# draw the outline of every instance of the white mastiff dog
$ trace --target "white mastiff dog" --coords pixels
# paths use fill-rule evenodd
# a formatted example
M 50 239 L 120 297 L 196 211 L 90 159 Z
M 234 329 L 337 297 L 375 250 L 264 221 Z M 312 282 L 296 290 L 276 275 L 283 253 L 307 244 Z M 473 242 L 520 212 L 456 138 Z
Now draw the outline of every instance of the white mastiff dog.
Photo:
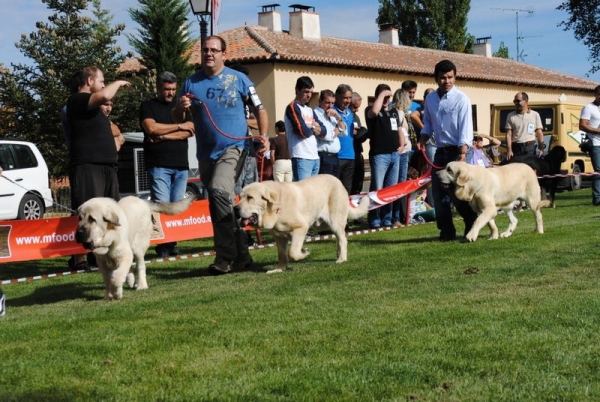
M 296 261 L 306 258 L 310 252 L 302 247 L 309 228 L 329 227 L 337 239 L 337 264 L 347 260 L 347 241 L 345 230 L 348 219 L 357 219 L 367 214 L 369 205 L 369 198 L 365 195 L 357 208 L 351 208 L 348 194 L 339 179 L 331 175 L 322 174 L 296 182 L 279 182 L 269 181 L 252 183 L 242 189 L 237 207 L 241 221 L 242 227 L 250 225 L 271 230 L 277 246 L 279 263 L 276 268 L 267 273 L 282 272 L 286 268 L 288 261 L 288 241 L 291 240 L 291 246 L 289 250 L 289 258 Z
M 131 196 L 121 199 L 118 203 L 110 198 L 92 198 L 80 206 L 77 211 L 79 219 L 76 235 L 76 241 L 95 254 L 106 288 L 105 299 L 122 299 L 123 285 L 126 279 L 129 286 L 138 290 L 148 289 L 146 278 L 145 254 L 150 244 L 150 240 L 153 229 L 152 212 L 157 212 L 170 215 L 182 213 L 188 208 L 195 198 L 189 197 L 175 203 L 164 203 L 147 201 Z M 135 256 L 137 276 L 137 285 L 132 270 L 132 264 Z
M 485 168 L 480 166 L 470 165 L 464 162 L 450 162 L 445 169 L 436 172 L 440 180 L 444 185 L 454 185 L 455 195 L 459 200 L 467 201 L 471 207 L 478 215 L 471 229 L 466 236 L 466 240 L 472 242 L 476 240 L 481 229 L 487 224 L 491 231 L 490 239 L 497 239 L 511 236 L 517 225 L 518 221 L 513 212 L 514 207 L 521 201 L 525 201 L 536 217 L 536 233 L 543 234 L 543 220 L 540 208 L 550 205 L 550 201 L 541 199 L 541 190 L 535 173 L 531 167 L 522 163 L 515 163 L 493 168 Z M 499 209 L 506 213 L 510 221 L 508 229 L 499 235 L 494 219 Z

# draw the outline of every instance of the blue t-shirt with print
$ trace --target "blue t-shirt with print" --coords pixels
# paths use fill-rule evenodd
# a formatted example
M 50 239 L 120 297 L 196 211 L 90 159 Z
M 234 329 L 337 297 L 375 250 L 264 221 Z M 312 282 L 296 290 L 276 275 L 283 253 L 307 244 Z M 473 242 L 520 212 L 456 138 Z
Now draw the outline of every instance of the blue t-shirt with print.
M 193 120 L 195 125 L 197 149 L 197 157 L 199 161 L 217 160 L 225 150 L 234 146 L 247 149 L 248 140 L 244 138 L 248 135 L 248 130 L 245 112 L 245 101 L 249 94 L 249 89 L 253 84 L 246 75 L 230 68 L 226 67 L 218 74 L 209 78 L 202 69 L 185 80 L 180 92 L 181 96 L 187 94 L 191 94 L 201 102 L 193 101 L 191 109 Z

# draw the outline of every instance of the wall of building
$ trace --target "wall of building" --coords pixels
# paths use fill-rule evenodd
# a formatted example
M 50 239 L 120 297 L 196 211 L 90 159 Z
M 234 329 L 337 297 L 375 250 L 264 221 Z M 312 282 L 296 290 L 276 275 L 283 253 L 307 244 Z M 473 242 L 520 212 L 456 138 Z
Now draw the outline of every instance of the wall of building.
M 376 86 L 381 83 L 388 83 L 394 92 L 404 80 L 412 80 L 418 83 L 417 99 L 421 99 L 425 89 L 429 87 L 436 88 L 435 80 L 431 77 L 404 75 L 393 73 L 385 73 L 316 66 L 279 63 L 265 63 L 267 64 L 249 65 L 250 77 L 255 83 L 260 97 L 268 112 L 271 130 L 277 120 L 283 119 L 285 108 L 293 99 L 295 95 L 294 88 L 296 79 L 303 75 L 308 75 L 315 84 L 315 94 L 311 103 L 315 106 L 319 91 L 326 89 L 335 90 L 339 84 L 348 84 L 364 98 L 359 114 L 364 124 L 364 110 L 368 105 L 368 98 L 373 96 Z M 520 86 L 468 81 L 463 81 L 458 78 L 456 86 L 469 96 L 472 103 L 477 109 L 477 131 L 488 134 L 490 130 L 490 109 L 493 104 L 512 102 L 515 93 L 523 91 L 528 93 L 530 101 L 558 101 L 559 96 L 564 93 L 567 102 L 585 104 L 593 100 L 591 95 L 587 96 L 575 91 L 566 91 Z M 366 145 L 365 155 L 368 155 L 368 141 Z

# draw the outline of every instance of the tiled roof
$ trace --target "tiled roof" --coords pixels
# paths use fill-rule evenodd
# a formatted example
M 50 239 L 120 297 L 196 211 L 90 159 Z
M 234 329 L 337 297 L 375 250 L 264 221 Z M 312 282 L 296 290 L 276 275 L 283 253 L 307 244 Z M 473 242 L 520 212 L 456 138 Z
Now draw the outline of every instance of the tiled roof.
M 434 64 L 446 58 L 456 63 L 458 76 L 461 80 L 467 80 L 558 89 L 592 91 L 598 84 L 594 81 L 507 59 L 404 46 L 400 46 L 332 37 L 322 37 L 320 41 L 306 40 L 292 36 L 285 32 L 274 32 L 262 26 L 246 26 L 220 33 L 227 43 L 228 63 L 244 63 L 279 62 L 326 66 L 361 70 L 376 71 L 416 75 L 432 76 Z M 199 40 L 192 54 L 191 63 L 200 63 L 200 47 Z M 126 70 L 139 70 L 139 65 L 135 68 L 135 62 L 130 62 Z

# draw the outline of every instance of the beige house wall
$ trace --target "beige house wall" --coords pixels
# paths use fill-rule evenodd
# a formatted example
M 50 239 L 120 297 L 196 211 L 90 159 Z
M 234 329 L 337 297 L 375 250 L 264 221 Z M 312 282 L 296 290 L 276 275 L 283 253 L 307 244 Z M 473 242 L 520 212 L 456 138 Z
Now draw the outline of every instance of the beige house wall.
M 324 89 L 335 90 L 339 84 L 348 84 L 363 97 L 363 103 L 358 113 L 364 125 L 364 110 L 368 105 L 368 98 L 373 96 L 376 86 L 381 83 L 388 83 L 394 92 L 406 80 L 414 80 L 418 85 L 416 99 L 421 100 L 425 89 L 429 87 L 437 88 L 432 77 L 406 75 L 305 65 L 278 63 L 263 63 L 265 64 L 248 65 L 251 80 L 255 83 L 259 96 L 269 115 L 269 134 L 273 135 L 275 122 L 283 119 L 286 106 L 294 99 L 295 93 L 294 88 L 297 78 L 303 75 L 308 75 L 313 81 L 315 85 L 315 91 L 311 105 L 316 106 L 318 92 Z M 482 82 L 463 81 L 458 78 L 456 84 L 458 88 L 466 93 L 477 110 L 477 131 L 488 134 L 490 130 L 490 112 L 492 104 L 512 102 L 515 93 L 523 91 L 528 93 L 530 101 L 557 101 L 561 94 L 567 95 L 566 102 L 584 104 L 588 103 L 593 100 L 591 96 L 584 96 L 581 92 L 544 89 L 532 87 Z M 364 145 L 364 155 L 368 158 L 368 140 Z

